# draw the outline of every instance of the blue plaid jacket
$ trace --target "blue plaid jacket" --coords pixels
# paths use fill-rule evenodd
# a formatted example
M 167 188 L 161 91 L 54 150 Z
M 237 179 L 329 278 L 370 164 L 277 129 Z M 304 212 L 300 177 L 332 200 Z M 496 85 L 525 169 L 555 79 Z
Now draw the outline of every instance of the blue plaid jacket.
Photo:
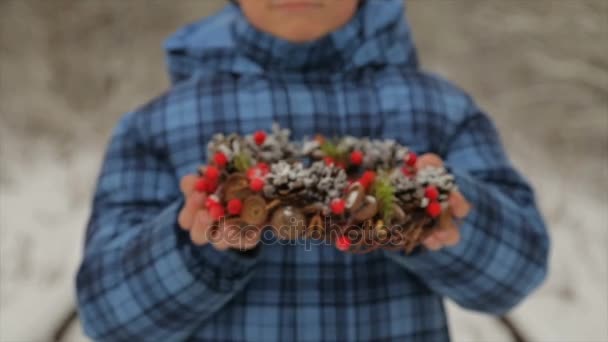
M 247 23 L 237 7 L 230 5 L 215 16 L 187 26 L 168 40 L 166 46 L 173 85 L 166 93 L 123 117 L 113 133 L 100 174 L 88 228 L 84 256 L 77 277 L 79 312 L 86 334 L 99 341 L 446 341 L 449 337 L 443 301 L 446 297 L 466 308 L 499 315 L 513 307 L 542 282 L 547 269 L 548 237 L 529 185 L 510 164 L 492 122 L 463 91 L 440 78 L 421 71 L 403 14 L 402 0 L 365 1 L 354 18 L 346 26 L 315 42 L 295 45 L 259 32 Z M 216 251 L 212 246 L 195 247 L 175 224 L 182 202 L 178 184 L 180 179 L 206 161 L 206 143 L 215 132 L 249 132 L 270 127 L 273 121 L 291 129 L 295 140 L 315 133 L 393 138 L 421 153 L 434 152 L 442 156 L 455 175 L 459 188 L 474 206 L 461 227 L 461 244 L 435 253 L 420 248 L 411 255 L 395 252 L 379 251 L 364 255 L 345 254 L 329 246 L 263 245 L 255 256 Z

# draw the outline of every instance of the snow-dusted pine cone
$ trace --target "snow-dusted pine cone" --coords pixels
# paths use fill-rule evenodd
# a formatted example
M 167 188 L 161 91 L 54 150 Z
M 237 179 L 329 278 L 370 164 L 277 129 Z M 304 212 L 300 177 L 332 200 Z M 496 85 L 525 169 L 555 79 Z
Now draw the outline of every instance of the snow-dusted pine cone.
M 327 165 L 323 162 L 319 161 L 314 163 L 307 169 L 306 175 L 303 179 L 306 190 L 306 195 L 315 200 L 323 203 L 327 205 L 334 199 L 341 197 L 345 188 L 348 186 L 348 182 L 347 175 L 343 169 L 331 165 Z
M 446 168 L 429 167 L 419 169 L 415 177 L 415 180 L 418 185 L 418 187 L 422 189 L 430 185 L 435 186 L 439 193 L 439 201 L 446 201 L 451 191 L 455 190 L 456 188 L 455 180 L 453 175 L 447 172 Z
M 273 125 L 271 134 L 267 135 L 262 144 L 257 144 L 253 135 L 246 136 L 247 147 L 251 154 L 256 160 L 268 163 L 275 163 L 284 160 L 289 160 L 298 157 L 298 148 L 290 139 L 291 133 L 289 129 L 281 129 L 279 125 L 275 123 Z
M 411 206 L 415 204 L 420 202 L 420 200 L 424 194 L 422 190 L 418 186 L 416 182 L 410 177 L 405 176 L 401 170 L 395 169 L 392 173 L 390 177 L 391 184 L 394 188 L 395 197 L 398 202 L 400 206 Z
M 266 197 L 271 199 L 293 195 L 302 192 L 305 188 L 305 180 L 308 176 L 308 172 L 303 167 L 302 163 L 295 163 L 291 164 L 284 161 L 279 161 L 279 162 L 271 165 L 270 171 L 265 178 L 266 183 L 263 190 Z
M 215 153 L 219 152 L 223 153 L 230 161 L 235 155 L 248 151 L 248 147 L 243 137 L 234 133 L 227 135 L 220 133 L 214 135 L 207 145 L 207 154 L 208 158 L 212 158 Z
M 398 166 L 409 152 L 408 148 L 399 144 L 394 140 L 390 139 L 382 140 L 377 140 L 361 139 L 359 149 L 364 153 L 363 167 L 369 169 L 389 169 Z

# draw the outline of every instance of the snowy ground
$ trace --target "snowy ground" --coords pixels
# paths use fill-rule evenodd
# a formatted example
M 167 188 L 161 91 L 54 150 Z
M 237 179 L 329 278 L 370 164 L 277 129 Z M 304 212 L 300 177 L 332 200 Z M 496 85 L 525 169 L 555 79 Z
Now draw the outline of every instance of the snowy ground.
M 217 7 L 222 1 L 192 1 L 160 2 L 132 1 L 57 0 L 49 3 L 35 0 L 0 0 L 0 341 L 50 341 L 56 329 L 73 307 L 73 275 L 77 266 L 92 187 L 108 133 L 118 115 L 161 91 L 165 83 L 158 44 L 172 29 Z M 537 341 L 608 341 L 608 158 L 608 65 L 603 54 L 608 33 L 608 6 L 600 1 L 539 0 L 535 2 L 412 0 L 408 12 L 425 65 L 469 89 L 496 120 L 513 159 L 534 184 L 553 237 L 551 272 L 544 286 L 508 316 L 528 340 Z M 496 319 L 464 311 L 450 304 L 452 331 L 456 341 L 511 341 L 511 335 Z M 77 324 L 72 324 L 64 341 L 85 341 Z

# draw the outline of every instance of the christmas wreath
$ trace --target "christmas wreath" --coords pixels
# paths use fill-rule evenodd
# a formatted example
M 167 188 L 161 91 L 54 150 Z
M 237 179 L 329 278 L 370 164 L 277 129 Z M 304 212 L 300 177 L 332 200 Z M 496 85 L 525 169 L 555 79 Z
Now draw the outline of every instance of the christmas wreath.
M 415 168 L 417 154 L 393 140 L 376 140 L 347 136 L 335 139 L 329 139 L 319 135 L 311 139 L 296 143 L 290 140 L 290 131 L 275 124 L 270 132 L 258 131 L 250 135 L 216 134 L 207 145 L 208 165 L 200 167 L 196 190 L 209 194 L 206 205 L 214 220 L 239 227 L 270 225 L 280 239 L 315 238 L 324 239 L 336 245 L 339 250 L 364 253 L 380 248 L 412 251 L 427 235 L 442 217 L 446 207 L 449 194 L 455 188 L 454 177 L 443 168 L 427 167 L 419 170 Z

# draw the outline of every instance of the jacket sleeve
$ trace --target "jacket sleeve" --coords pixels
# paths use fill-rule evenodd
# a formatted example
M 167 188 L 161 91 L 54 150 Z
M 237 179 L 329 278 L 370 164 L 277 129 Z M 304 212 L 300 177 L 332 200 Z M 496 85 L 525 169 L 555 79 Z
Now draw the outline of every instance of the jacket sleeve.
M 458 245 L 433 252 L 420 247 L 412 254 L 407 256 L 402 253 L 386 252 L 388 256 L 416 275 L 435 291 L 470 309 L 495 314 L 501 314 L 509 310 L 542 283 L 547 271 L 549 240 L 542 218 L 536 206 L 533 191 L 527 183 L 511 165 L 503 149 L 498 133 L 489 118 L 475 107 L 467 118 L 453 131 L 445 149 L 444 161 L 454 175 L 460 191 L 472 205 L 472 210 L 460 225 L 461 240 Z
M 190 243 L 188 235 L 177 226 L 177 216 L 182 204 L 177 180 L 163 154 L 152 150 L 152 144 L 144 141 L 139 133 L 136 114 L 128 114 L 121 121 L 115 131 L 108 148 L 96 189 L 91 217 L 88 224 L 84 255 L 76 279 L 79 313 L 86 334 L 96 340 L 104 341 L 143 340 L 151 336 L 156 340 L 184 340 L 202 323 L 221 308 L 245 285 L 252 274 L 257 257 L 231 252 L 220 252 L 209 246 L 198 247 Z

